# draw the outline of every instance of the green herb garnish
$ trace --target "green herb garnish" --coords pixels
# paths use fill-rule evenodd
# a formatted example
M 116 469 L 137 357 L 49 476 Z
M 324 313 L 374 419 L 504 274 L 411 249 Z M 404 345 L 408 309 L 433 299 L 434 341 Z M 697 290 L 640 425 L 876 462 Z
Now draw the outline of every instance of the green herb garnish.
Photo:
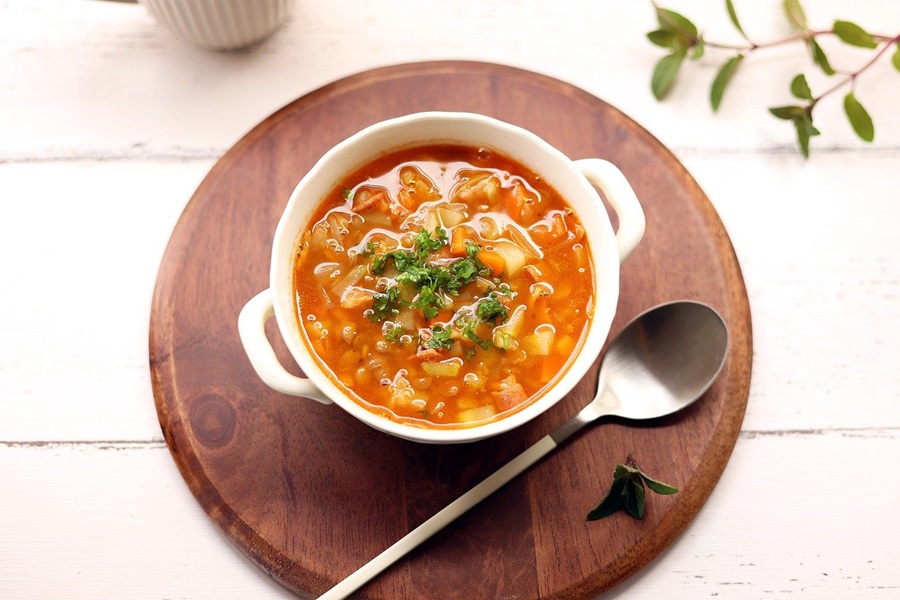
M 670 485 L 651 478 L 638 468 L 634 460 L 630 456 L 625 464 L 619 464 L 615 467 L 612 484 L 608 492 L 600 502 L 587 516 L 587 520 L 597 520 L 603 518 L 623 509 L 636 519 L 643 519 L 645 507 L 645 485 L 657 494 L 668 495 L 677 493 L 678 489 Z
M 480 347 L 485 350 L 489 350 L 493 345 L 490 340 L 485 339 L 479 336 L 475 331 L 476 322 L 469 320 L 463 324 L 462 336 L 476 343 Z
M 376 252 L 375 244 L 371 240 L 366 243 L 365 248 L 361 251 L 360 251 L 359 255 L 365 257 L 374 256 Z
M 423 261 L 430 254 L 439 251 L 448 241 L 446 231 L 437 226 L 434 231 L 435 238 L 432 238 L 430 233 L 424 228 L 419 231 L 414 240 L 414 246 L 415 252 Z
M 374 274 L 381 274 L 386 267 L 388 260 L 392 260 L 399 273 L 395 278 L 396 282 L 402 285 L 410 285 L 419 290 L 416 298 L 409 306 L 422 311 L 427 319 L 433 319 L 445 305 L 444 294 L 458 295 L 459 289 L 475 280 L 486 268 L 477 258 L 469 257 L 459 259 L 447 265 L 428 264 L 425 262 L 432 254 L 441 250 L 448 242 L 446 232 L 439 227 L 434 230 L 434 237 L 424 228 L 415 236 L 413 250 L 397 250 L 372 257 L 371 269 Z
M 426 348 L 442 350 L 440 349 L 449 349 L 453 342 L 451 329 L 445 329 L 437 324 L 431 330 L 432 336 L 421 344 Z
M 481 322 L 489 322 L 494 325 L 499 318 L 501 323 L 506 321 L 508 314 L 508 308 L 498 299 L 496 294 L 492 292 L 488 297 L 480 301 L 476 309 L 476 313 Z
M 375 293 L 373 297 L 374 302 L 372 308 L 365 311 L 364 315 L 373 322 L 380 322 L 399 314 L 399 288 L 393 286 L 382 292 Z
M 404 331 L 402 326 L 397 323 L 392 323 L 390 322 L 385 324 L 382 330 L 383 336 L 389 341 L 395 343 L 399 343 Z

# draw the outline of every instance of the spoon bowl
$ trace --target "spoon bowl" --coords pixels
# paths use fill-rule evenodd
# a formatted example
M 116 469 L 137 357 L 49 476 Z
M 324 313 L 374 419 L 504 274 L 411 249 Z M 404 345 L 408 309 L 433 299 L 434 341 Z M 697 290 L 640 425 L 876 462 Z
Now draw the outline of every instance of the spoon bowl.
M 321 596 L 318 600 L 335 600 L 347 596 L 529 467 L 587 425 L 604 416 L 616 416 L 634 420 L 654 419 L 670 415 L 692 404 L 708 390 L 724 365 L 728 348 L 728 335 L 726 325 L 718 313 L 708 305 L 691 301 L 680 301 L 660 305 L 639 315 L 611 342 L 601 363 L 595 399 L 574 416 L 412 531 Z
M 695 401 L 707 391 L 723 367 L 728 349 L 728 333 L 724 322 L 715 310 L 703 303 L 682 301 L 660 305 L 638 316 L 628 324 L 610 345 L 601 364 L 596 398 L 585 410 L 590 421 L 609 414 L 635 420 L 659 418 L 681 410 Z

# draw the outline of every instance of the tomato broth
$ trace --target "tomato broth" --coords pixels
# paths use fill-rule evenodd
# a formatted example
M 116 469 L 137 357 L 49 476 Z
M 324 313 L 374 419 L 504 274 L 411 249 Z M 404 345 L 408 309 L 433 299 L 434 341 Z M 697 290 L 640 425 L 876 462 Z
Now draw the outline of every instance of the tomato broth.
M 315 359 L 338 386 L 363 407 L 396 421 L 429 428 L 461 428 L 492 421 L 531 404 L 563 375 L 585 336 L 593 308 L 594 273 L 583 226 L 568 205 L 546 181 L 513 159 L 490 149 L 455 145 L 427 145 L 395 151 L 375 159 L 341 181 L 322 202 L 298 242 L 293 275 L 297 320 Z

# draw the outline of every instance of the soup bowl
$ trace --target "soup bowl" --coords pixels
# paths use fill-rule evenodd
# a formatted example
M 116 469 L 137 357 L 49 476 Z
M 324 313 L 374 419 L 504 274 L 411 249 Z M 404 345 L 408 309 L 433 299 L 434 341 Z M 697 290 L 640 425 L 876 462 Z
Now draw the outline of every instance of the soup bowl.
M 574 388 L 595 361 L 607 337 L 618 303 L 620 263 L 631 253 L 643 236 L 645 220 L 641 206 L 626 178 L 613 164 L 598 158 L 572 160 L 538 136 L 522 128 L 488 117 L 472 113 L 424 112 L 378 122 L 347 139 L 326 152 L 294 189 L 275 231 L 271 258 L 269 287 L 249 300 L 240 312 L 237 329 L 252 367 L 265 384 L 283 394 L 305 397 L 326 404 L 334 404 L 375 429 L 408 440 L 426 443 L 459 443 L 476 441 L 510 431 L 549 409 Z M 552 185 L 577 215 L 584 228 L 594 272 L 593 311 L 580 344 L 564 373 L 536 399 L 521 409 L 480 424 L 434 428 L 393 420 L 363 407 L 336 384 L 314 358 L 297 319 L 293 279 L 293 264 L 299 239 L 322 200 L 349 173 L 387 152 L 413 146 L 444 143 L 490 148 L 521 163 Z M 305 377 L 290 374 L 279 361 L 265 333 L 266 322 L 274 316 L 283 340 Z M 617 214 L 619 226 L 614 232 L 600 193 Z

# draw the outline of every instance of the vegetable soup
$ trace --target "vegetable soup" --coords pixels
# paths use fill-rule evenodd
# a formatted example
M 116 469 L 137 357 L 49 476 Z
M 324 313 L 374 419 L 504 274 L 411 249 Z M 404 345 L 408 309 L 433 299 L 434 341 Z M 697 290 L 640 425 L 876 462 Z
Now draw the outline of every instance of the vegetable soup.
M 339 387 L 367 409 L 399 422 L 426 427 L 465 427 L 490 421 L 528 406 L 565 373 L 586 333 L 593 306 L 593 271 L 583 227 L 559 194 L 539 176 L 512 159 L 489 149 L 454 145 L 428 145 L 399 150 L 379 157 L 345 178 L 324 200 L 298 241 L 293 278 L 297 319 L 315 358 Z

